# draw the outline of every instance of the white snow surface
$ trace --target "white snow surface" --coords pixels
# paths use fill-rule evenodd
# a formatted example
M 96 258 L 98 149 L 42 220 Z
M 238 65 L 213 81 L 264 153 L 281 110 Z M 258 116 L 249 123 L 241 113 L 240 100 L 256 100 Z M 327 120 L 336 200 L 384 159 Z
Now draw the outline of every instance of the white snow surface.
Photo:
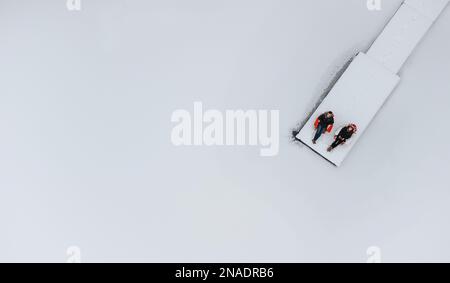
M 141 262 L 366 262 L 368 247 L 380 247 L 383 262 L 414 261 L 450 261 L 450 196 L 448 172 L 450 165 L 449 132 L 446 126 L 450 104 L 450 36 L 450 9 L 446 9 L 400 72 L 402 80 L 340 168 L 327 163 L 306 147 L 291 142 L 291 130 L 306 117 L 334 76 L 357 51 L 366 51 L 400 6 L 401 0 L 382 1 L 382 11 L 368 11 L 366 0 L 171 0 L 82 0 L 82 11 L 68 12 L 65 1 L 0 0 L 0 224 L 0 261 L 30 262 L 67 261 L 67 247 L 79 246 L 84 262 L 124 261 Z M 202 101 L 206 109 L 280 109 L 280 154 L 272 158 L 261 158 L 256 147 L 174 147 L 170 141 L 172 112 L 177 109 L 192 110 L 194 101 Z
M 400 81 L 399 77 L 371 58 L 363 53 L 359 53 L 325 99 L 318 108 L 297 136 L 298 139 L 322 156 L 335 165 L 340 166 L 369 125 L 386 100 Z M 315 132 L 314 127 L 314 123 L 317 117 L 328 111 L 332 111 L 335 116 L 335 128 L 343 127 L 351 123 L 357 125 L 358 131 L 349 141 L 329 153 L 326 149 L 334 142 L 334 130 L 331 134 L 325 133 L 317 142 L 317 144 L 313 144 L 312 140 Z

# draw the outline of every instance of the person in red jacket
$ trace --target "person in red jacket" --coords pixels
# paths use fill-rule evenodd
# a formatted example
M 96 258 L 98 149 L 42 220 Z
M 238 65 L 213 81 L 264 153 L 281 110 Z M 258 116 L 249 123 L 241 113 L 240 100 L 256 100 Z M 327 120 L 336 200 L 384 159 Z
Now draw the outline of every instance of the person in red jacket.
M 341 128 L 336 131 L 335 140 L 332 144 L 328 149 L 328 152 L 330 152 L 337 147 L 342 144 L 346 144 L 347 140 L 351 139 L 353 135 L 357 132 L 357 126 L 354 124 L 350 124 Z
M 315 122 L 314 126 L 316 130 L 316 133 L 312 141 L 313 144 L 316 144 L 317 140 L 326 132 L 331 133 L 334 123 L 334 116 L 333 112 L 329 111 L 329 112 L 324 113 L 317 118 Z

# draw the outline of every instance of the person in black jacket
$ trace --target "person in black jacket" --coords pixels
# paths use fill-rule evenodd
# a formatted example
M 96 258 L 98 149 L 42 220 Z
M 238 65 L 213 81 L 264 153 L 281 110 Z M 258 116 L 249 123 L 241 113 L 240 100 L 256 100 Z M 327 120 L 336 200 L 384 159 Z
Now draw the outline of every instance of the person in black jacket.
M 317 118 L 314 124 L 316 131 L 315 135 L 312 141 L 313 144 L 316 144 L 317 140 L 326 132 L 331 133 L 334 123 L 334 116 L 333 112 L 329 111 L 329 112 L 324 113 Z
M 342 128 L 337 131 L 335 136 L 335 140 L 329 148 L 328 146 L 328 152 L 330 152 L 337 147 L 342 144 L 346 144 L 347 140 L 351 139 L 354 134 L 355 134 L 357 130 L 357 126 L 354 124 L 350 124 Z

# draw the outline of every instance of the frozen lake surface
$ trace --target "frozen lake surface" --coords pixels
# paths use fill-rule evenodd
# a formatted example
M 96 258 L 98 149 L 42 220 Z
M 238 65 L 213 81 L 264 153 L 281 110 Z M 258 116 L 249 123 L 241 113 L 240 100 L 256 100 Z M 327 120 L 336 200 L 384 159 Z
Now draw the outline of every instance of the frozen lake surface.
M 291 141 L 291 130 L 304 120 L 340 69 L 359 51 L 366 51 L 401 4 L 401 0 L 383 1 L 382 11 L 368 11 L 365 0 L 233 0 L 229 1 L 209 0 L 95 0 L 83 1 L 82 11 L 67 11 L 64 1 L 30 1 L 0 0 L 0 224 L 0 261 L 66 261 L 66 248 L 74 246 L 81 248 L 83 261 L 246 262 L 349 261 L 366 262 L 366 249 L 372 246 L 380 247 L 383 261 L 450 261 L 450 218 L 448 169 L 450 165 L 449 132 L 445 126 L 450 105 L 450 36 L 450 7 L 445 11 L 401 71 L 402 81 L 338 170 L 305 147 Z M 276 157 L 261 157 L 256 147 L 174 147 L 170 139 L 172 129 L 171 114 L 178 109 L 191 110 L 195 101 L 201 101 L 207 109 L 275 109 L 280 111 L 280 152 Z

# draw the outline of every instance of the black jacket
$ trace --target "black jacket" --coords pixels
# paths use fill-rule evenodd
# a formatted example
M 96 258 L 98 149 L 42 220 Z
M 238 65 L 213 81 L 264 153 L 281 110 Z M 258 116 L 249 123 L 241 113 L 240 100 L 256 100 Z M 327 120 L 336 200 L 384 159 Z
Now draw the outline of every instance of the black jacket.
M 339 133 L 338 136 L 339 137 L 343 139 L 347 140 L 351 138 L 355 132 L 353 131 L 349 131 L 347 130 L 351 127 L 347 126 L 343 128 L 342 128 Z
M 333 125 L 334 123 L 334 117 L 326 117 L 326 114 L 323 114 L 318 117 L 319 120 L 319 124 L 324 127 L 326 128 L 330 125 Z

